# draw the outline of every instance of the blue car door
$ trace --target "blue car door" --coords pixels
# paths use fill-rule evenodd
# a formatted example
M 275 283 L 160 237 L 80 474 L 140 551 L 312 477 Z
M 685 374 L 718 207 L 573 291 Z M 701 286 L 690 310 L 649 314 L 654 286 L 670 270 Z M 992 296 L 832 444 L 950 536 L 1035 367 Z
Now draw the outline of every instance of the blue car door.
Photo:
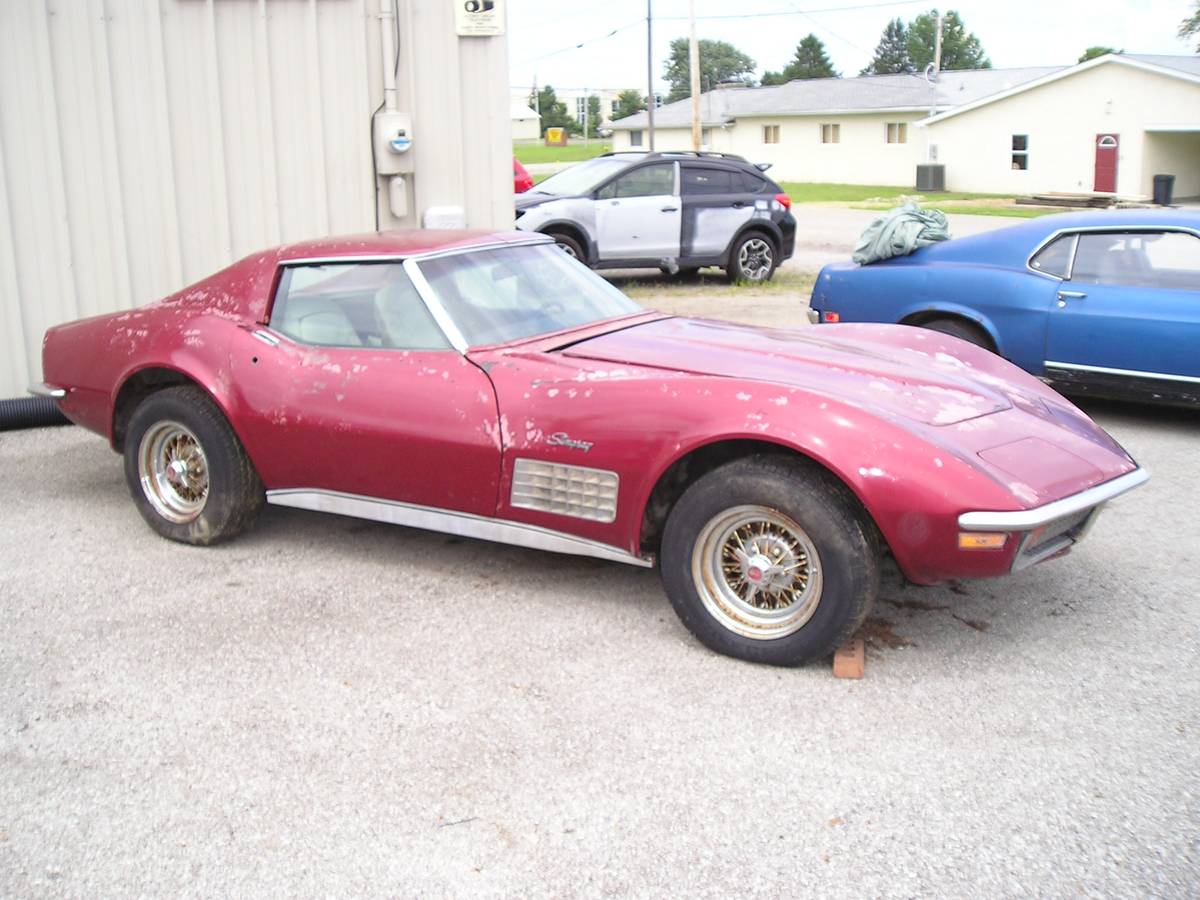
M 1054 305 L 1048 317 L 1045 354 L 1047 374 L 1084 382 L 1091 376 L 1114 376 L 1138 380 L 1200 383 L 1200 237 L 1187 231 L 1126 230 L 1081 233 L 1067 279 L 1059 284 Z

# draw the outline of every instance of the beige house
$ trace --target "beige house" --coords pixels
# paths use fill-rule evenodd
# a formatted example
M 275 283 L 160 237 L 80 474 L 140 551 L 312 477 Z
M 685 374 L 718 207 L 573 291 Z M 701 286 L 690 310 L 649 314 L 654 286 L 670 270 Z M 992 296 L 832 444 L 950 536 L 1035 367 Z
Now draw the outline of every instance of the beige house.
M 947 189 L 996 193 L 1101 192 L 1133 197 L 1151 196 L 1153 174 L 1175 174 L 1175 196 L 1200 195 L 1200 58 L 1108 55 L 1076 66 L 942 72 L 933 83 L 918 74 L 796 81 L 778 87 L 722 89 L 701 97 L 702 149 L 739 154 L 756 163 L 770 163 L 776 180 L 862 184 L 913 185 L 918 164 L 934 161 L 944 166 Z M 691 102 L 686 99 L 656 111 L 655 146 L 657 150 L 691 150 Z M 642 113 L 614 123 L 614 150 L 649 149 L 646 115 Z
M 536 141 L 541 137 L 540 118 L 537 112 L 530 107 L 523 101 L 513 100 L 510 109 L 510 117 L 512 129 L 512 137 L 514 141 Z

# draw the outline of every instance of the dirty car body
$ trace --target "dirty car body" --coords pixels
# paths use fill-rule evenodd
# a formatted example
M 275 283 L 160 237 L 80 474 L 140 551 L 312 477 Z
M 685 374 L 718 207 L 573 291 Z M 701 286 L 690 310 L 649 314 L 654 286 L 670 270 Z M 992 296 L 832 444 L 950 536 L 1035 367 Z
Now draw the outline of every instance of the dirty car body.
M 43 386 L 70 419 L 107 437 L 124 458 L 131 494 L 147 522 L 167 538 L 203 544 L 231 537 L 249 524 L 262 501 L 645 566 L 660 562 L 666 591 L 685 624 L 710 647 L 744 659 L 793 665 L 829 652 L 861 623 L 875 594 L 879 557 L 888 552 L 913 582 L 1000 575 L 1066 551 L 1083 535 L 1105 502 L 1147 476 L 1111 438 L 1063 398 L 1006 361 L 958 339 L 914 328 L 875 324 L 774 331 L 644 311 L 543 237 L 516 233 L 412 232 L 294 244 L 251 256 L 181 292 L 142 308 L 55 327 L 45 337 Z
M 849 262 L 826 265 L 814 286 L 810 308 L 825 322 L 896 322 L 943 330 L 987 347 L 1065 392 L 1200 407 L 1200 217 L 1194 212 L 1163 210 L 1119 210 L 1046 216 L 1018 225 L 922 248 L 909 255 L 861 266 Z

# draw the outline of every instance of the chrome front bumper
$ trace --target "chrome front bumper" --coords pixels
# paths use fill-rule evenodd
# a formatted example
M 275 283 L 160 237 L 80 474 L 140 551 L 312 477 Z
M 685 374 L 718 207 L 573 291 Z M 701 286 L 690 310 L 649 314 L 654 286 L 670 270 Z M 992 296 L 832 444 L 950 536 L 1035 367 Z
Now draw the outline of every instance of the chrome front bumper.
M 31 395 L 56 399 L 60 399 L 66 396 L 67 390 L 63 388 L 43 382 L 29 387 L 26 391 Z
M 1018 571 L 1061 553 L 1083 538 L 1094 523 L 1105 503 L 1147 481 L 1150 475 L 1143 469 L 1139 468 L 1124 475 L 1063 499 L 1028 510 L 987 512 L 977 511 L 962 513 L 958 519 L 959 528 L 965 531 L 979 531 L 1024 533 L 1012 564 L 1012 571 Z

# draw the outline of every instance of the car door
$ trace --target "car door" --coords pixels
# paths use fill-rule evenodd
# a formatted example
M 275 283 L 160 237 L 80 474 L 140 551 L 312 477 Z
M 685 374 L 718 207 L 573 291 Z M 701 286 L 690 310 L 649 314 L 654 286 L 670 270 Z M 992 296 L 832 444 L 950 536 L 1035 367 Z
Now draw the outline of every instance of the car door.
M 681 206 L 678 194 L 677 174 L 678 164 L 674 162 L 656 162 L 632 169 L 618 176 L 597 191 L 595 206 L 598 253 L 600 260 L 677 258 L 680 252 Z
M 272 307 L 269 327 L 245 330 L 234 342 L 232 365 L 239 394 L 241 435 L 269 490 L 291 488 L 330 491 L 492 516 L 495 510 L 500 453 L 495 395 L 488 377 L 448 343 L 399 263 L 328 263 L 284 267 Z
M 687 257 L 710 257 L 724 254 L 735 235 L 755 214 L 755 203 L 743 185 L 743 173 L 731 169 L 689 164 L 682 164 L 680 177 L 683 218 L 681 229 L 682 256 Z
M 1068 278 L 1058 286 L 1055 303 L 1047 320 L 1046 372 L 1089 373 L 1200 383 L 1200 237 L 1187 231 L 1149 230 L 1080 232 Z

